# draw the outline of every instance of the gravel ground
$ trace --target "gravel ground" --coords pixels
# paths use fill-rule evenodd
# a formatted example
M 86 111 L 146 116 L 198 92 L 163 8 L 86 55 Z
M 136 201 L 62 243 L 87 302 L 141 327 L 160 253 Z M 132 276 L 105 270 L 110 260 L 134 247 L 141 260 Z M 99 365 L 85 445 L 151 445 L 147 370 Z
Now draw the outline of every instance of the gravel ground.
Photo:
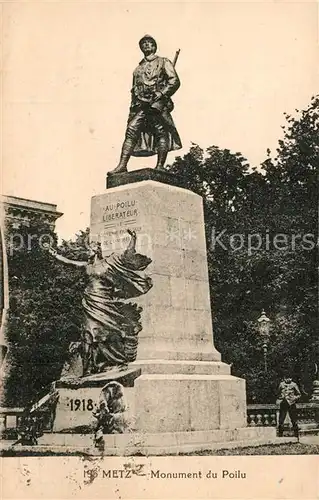
M 319 444 L 293 443 L 284 444 L 260 446 L 219 450 L 210 450 L 185 454 L 181 454 L 178 456 L 224 456 L 239 455 L 243 456 L 248 455 L 315 455 L 319 454 Z M 27 452 L 23 450 L 12 450 L 1 450 L 0 455 L 4 457 L 21 456 L 63 456 L 66 454 L 62 452 L 54 452 L 44 451 L 44 452 L 28 450 Z M 74 451 L 76 452 L 68 453 L 68 456 L 83 456 L 83 453 Z

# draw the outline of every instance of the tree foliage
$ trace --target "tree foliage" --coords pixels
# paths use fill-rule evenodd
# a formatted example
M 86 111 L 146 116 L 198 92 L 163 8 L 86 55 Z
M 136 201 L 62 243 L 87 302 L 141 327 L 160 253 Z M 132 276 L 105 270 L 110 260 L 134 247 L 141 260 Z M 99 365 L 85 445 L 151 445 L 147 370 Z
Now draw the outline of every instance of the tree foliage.
M 204 196 L 204 203 L 215 342 L 226 361 L 232 364 L 234 373 L 247 379 L 249 401 L 275 400 L 276 387 L 284 369 L 290 369 L 306 393 L 310 393 L 315 361 L 318 362 L 317 253 L 318 200 L 317 177 L 319 141 L 319 96 L 311 99 L 310 106 L 295 117 L 286 115 L 283 138 L 279 142 L 276 158 L 271 159 L 270 152 L 259 170 L 250 167 L 240 153 L 232 153 L 228 150 L 222 150 L 215 146 L 208 148 L 206 152 L 194 145 L 183 158 L 179 157 L 168 169 L 183 179 L 184 186 Z M 268 350 L 268 374 L 264 374 L 262 345 L 255 323 L 264 307 L 273 322 Z
M 33 220 L 29 227 L 21 226 L 15 230 L 9 222 L 6 231 L 7 236 L 10 304 L 8 328 L 9 354 L 8 364 L 10 368 L 6 376 L 4 397 L 6 405 L 24 405 L 47 390 L 49 384 L 59 378 L 69 343 L 78 337 L 82 320 L 81 293 L 87 278 L 81 269 L 63 265 L 50 256 L 45 247 L 45 243 L 56 240 L 56 236 L 46 224 Z M 71 258 L 83 259 L 86 255 L 85 244 L 86 232 L 80 232 L 75 242 L 62 242 L 60 252 Z

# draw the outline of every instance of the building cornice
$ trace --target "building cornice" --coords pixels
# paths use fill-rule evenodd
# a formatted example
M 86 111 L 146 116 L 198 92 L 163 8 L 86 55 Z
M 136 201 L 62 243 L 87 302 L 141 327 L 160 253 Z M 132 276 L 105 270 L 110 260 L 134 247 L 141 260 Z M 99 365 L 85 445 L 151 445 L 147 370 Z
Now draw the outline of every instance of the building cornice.
M 41 202 L 13 196 L 3 196 L 1 196 L 0 200 L 4 209 L 5 217 L 7 219 L 16 221 L 26 225 L 29 225 L 30 220 L 38 219 L 47 222 L 53 228 L 56 220 L 64 214 L 61 212 L 57 211 L 57 205 L 54 204 Z

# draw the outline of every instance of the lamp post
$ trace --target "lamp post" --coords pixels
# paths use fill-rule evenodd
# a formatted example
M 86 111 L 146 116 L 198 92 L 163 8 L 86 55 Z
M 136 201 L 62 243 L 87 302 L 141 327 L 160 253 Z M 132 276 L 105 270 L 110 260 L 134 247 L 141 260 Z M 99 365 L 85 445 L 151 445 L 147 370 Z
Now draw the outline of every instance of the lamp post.
M 264 369 L 267 374 L 267 356 L 269 339 L 270 325 L 270 320 L 266 315 L 265 311 L 263 310 L 260 317 L 257 319 L 258 323 L 259 333 L 261 337 L 263 344 L 262 342 L 264 361 Z

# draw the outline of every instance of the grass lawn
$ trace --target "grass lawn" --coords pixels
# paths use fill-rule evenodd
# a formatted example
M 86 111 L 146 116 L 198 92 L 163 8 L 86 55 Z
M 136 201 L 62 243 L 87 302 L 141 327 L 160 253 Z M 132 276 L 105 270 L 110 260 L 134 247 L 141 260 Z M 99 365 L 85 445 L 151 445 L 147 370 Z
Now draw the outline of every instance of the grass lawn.
M 239 455 L 243 456 L 248 455 L 314 455 L 319 454 L 319 445 L 313 444 L 292 443 L 290 444 L 280 444 L 251 447 L 229 449 L 197 452 L 183 454 L 179 454 L 179 456 L 224 456 Z M 4 457 L 23 456 L 65 456 L 66 454 L 61 452 L 52 452 L 46 451 L 42 452 L 34 450 L 30 450 L 26 451 L 22 450 L 2 450 L 0 455 Z M 87 455 L 76 451 L 67 454 L 69 456 L 82 456 Z M 105 454 L 107 457 L 107 450 Z
M 190 455 L 205 456 L 210 455 L 214 456 L 239 455 L 312 455 L 319 454 L 319 445 L 315 444 L 288 443 L 286 444 L 263 445 L 261 446 L 240 448 L 228 449 L 214 450 L 210 451 L 196 452 L 184 455 L 192 456 Z

